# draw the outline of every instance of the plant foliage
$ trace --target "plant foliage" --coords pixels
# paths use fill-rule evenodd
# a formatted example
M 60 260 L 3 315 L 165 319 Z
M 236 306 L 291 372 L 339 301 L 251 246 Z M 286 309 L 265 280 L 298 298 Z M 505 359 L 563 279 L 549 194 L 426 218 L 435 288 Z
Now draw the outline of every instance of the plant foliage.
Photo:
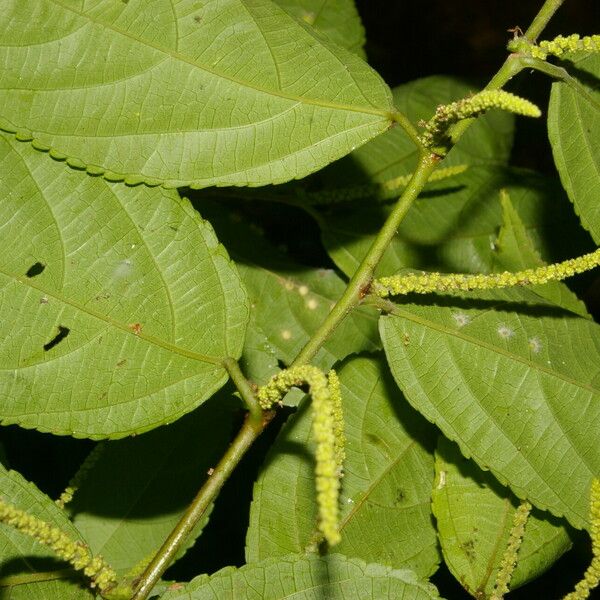
M 15 599 L 195 600 L 308 598 L 433 600 L 453 592 L 436 572 L 442 564 L 473 598 L 494 600 L 542 575 L 573 545 L 591 536 L 593 558 L 570 599 L 586 598 L 600 579 L 600 331 L 593 275 L 585 274 L 569 286 L 560 280 L 598 265 L 600 166 L 599 38 L 571 36 L 538 43 L 537 38 L 563 0 L 546 0 L 525 34 L 517 30 L 507 59 L 484 89 L 450 76 L 427 76 L 391 89 L 367 61 L 364 28 L 353 0 L 4 0 L 0 25 L 0 422 L 10 434 L 0 437 L 0 596 Z M 546 118 L 556 173 L 541 173 L 514 160 L 512 147 L 522 117 Z M 553 77 L 552 92 L 540 107 L 501 88 L 532 69 Z M 32 439 L 63 450 L 67 467 L 35 455 L 30 474 L 23 458 Z M 247 547 L 231 538 L 232 560 L 208 545 L 232 524 Z M 53 489 L 67 488 L 54 502 L 44 491 L 40 470 L 48 468 Z

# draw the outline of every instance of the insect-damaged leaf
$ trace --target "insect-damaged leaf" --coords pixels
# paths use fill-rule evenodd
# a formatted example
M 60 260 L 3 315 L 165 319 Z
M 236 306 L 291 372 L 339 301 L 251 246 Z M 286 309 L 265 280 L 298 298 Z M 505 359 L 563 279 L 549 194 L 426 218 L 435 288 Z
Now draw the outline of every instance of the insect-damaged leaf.
M 165 424 L 192 410 L 224 384 L 227 378 L 221 359 L 240 356 L 248 312 L 245 293 L 235 269 L 207 222 L 173 192 L 156 188 L 119 186 L 69 169 L 23 143 L 2 135 L 0 148 L 3 176 L 0 185 L 0 309 L 3 317 L 0 323 L 0 417 L 2 422 L 78 437 L 119 437 Z M 32 272 L 32 264 L 45 266 Z

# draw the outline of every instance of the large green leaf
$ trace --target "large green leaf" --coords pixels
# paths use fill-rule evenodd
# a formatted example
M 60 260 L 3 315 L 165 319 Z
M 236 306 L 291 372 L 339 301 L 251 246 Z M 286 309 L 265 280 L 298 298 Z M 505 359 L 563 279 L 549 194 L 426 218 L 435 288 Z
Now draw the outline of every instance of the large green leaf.
M 455 445 L 440 437 L 436 459 L 436 484 L 433 491 L 433 509 L 436 519 L 439 538 L 446 564 L 461 585 L 475 598 L 489 598 L 492 594 L 496 578 L 507 544 L 518 500 L 504 488 L 488 473 L 483 472 L 471 461 L 464 458 Z M 510 589 L 514 589 L 537 577 L 551 566 L 571 545 L 567 530 L 559 521 L 535 509 L 528 519 L 522 544 L 519 551 L 517 565 L 511 580 Z
M 315 269 L 298 264 L 276 248 L 245 221 L 242 214 L 226 209 L 221 201 L 216 203 L 203 197 L 198 203 L 201 213 L 210 220 L 220 239 L 234 258 L 250 298 L 252 318 L 251 325 L 261 330 L 266 338 L 266 344 L 261 345 L 266 353 L 274 352 L 277 358 L 287 364 L 291 363 L 325 318 L 346 287 L 342 279 L 331 269 Z M 369 308 L 360 308 L 347 317 L 327 340 L 312 363 L 326 369 L 350 354 L 362 351 L 372 351 L 381 348 L 377 328 L 378 313 Z
M 193 409 L 222 386 L 228 377 L 220 362 L 227 356 L 240 357 L 248 312 L 247 301 L 238 274 L 208 223 L 200 218 L 187 201 L 164 189 L 116 185 L 69 169 L 30 147 L 4 136 L 0 138 L 1 179 L 0 184 L 0 309 L 1 313 L 0 414 L 3 423 L 82 437 L 120 437 L 170 422 Z
M 377 564 L 368 564 L 355 559 L 349 559 L 341 555 L 334 555 L 325 559 L 314 556 L 290 556 L 245 566 L 239 569 L 226 568 L 210 576 L 205 575 L 195 578 L 181 590 L 175 590 L 162 595 L 162 600 L 238 600 L 242 598 L 249 600 L 317 600 L 321 599 L 334 600 L 432 600 L 440 598 L 434 586 L 419 580 L 412 571 L 390 569 Z
M 59 561 L 53 553 L 33 539 L 5 525 L 0 525 L 0 596 L 4 600 L 34 600 L 59 598 L 66 600 L 90 600 L 95 596 L 85 587 L 85 581 L 77 576 L 67 563 Z M 53 524 L 74 540 L 84 541 L 81 536 L 65 514 L 52 501 L 18 473 L 14 471 L 8 471 L 0 465 L 0 487 L 3 499 L 34 516 Z
M 396 381 L 410 403 L 426 417 L 438 425 L 446 437 L 457 442 L 465 456 L 474 458 L 479 465 L 491 471 L 520 497 L 559 516 L 565 516 L 576 527 L 589 527 L 588 497 L 591 481 L 600 471 L 600 347 L 600 326 L 587 319 L 578 317 L 544 301 L 530 289 L 473 294 L 469 298 L 446 296 L 415 304 L 389 305 L 390 315 L 381 319 L 380 328 L 387 357 Z
M 600 77 L 600 58 L 596 55 L 588 55 L 573 61 L 576 68 L 575 77 L 582 77 L 582 86 L 589 84 L 584 95 L 565 83 L 553 83 L 548 114 L 548 131 L 556 165 L 563 184 L 584 226 L 590 231 L 596 243 L 600 243 L 600 204 L 598 200 L 600 192 L 600 92 L 598 92 L 598 77 Z
M 234 428 L 234 411 L 242 407 L 223 394 L 218 394 L 191 414 L 170 425 L 134 438 L 104 443 L 104 448 L 80 487 L 68 508 L 74 523 L 94 553 L 102 555 L 121 575 L 156 552 L 178 521 L 207 477 L 207 473 L 225 452 Z M 209 518 L 207 514 L 194 532 L 197 537 Z
M 346 48 L 364 58 L 365 54 L 363 48 L 365 41 L 365 31 L 353 0 L 274 0 L 278 5 L 297 18 L 310 25 L 318 32 L 322 34 L 335 43 Z
M 4 3 L 0 39 L 0 62 L 5 65 L 0 94 L 0 127 L 74 165 L 113 179 L 170 186 L 263 185 L 305 176 L 354 149 L 390 126 L 391 93 L 378 75 L 359 57 L 315 34 L 270 0 L 130 0 L 126 2 L 111 0 L 11 0 Z
M 335 551 L 371 562 L 376 562 L 398 568 L 406 566 L 422 576 L 431 575 L 439 560 L 435 531 L 432 522 L 430 503 L 433 478 L 433 458 L 427 442 L 436 436 L 431 427 L 407 405 L 398 392 L 382 359 L 356 357 L 346 362 L 339 372 L 343 402 L 346 443 L 346 458 L 342 485 L 340 526 L 342 539 Z M 312 414 L 306 401 L 282 431 L 255 486 L 247 542 L 247 560 L 254 562 L 270 557 L 302 552 L 311 541 L 315 530 L 316 514 L 311 435 Z

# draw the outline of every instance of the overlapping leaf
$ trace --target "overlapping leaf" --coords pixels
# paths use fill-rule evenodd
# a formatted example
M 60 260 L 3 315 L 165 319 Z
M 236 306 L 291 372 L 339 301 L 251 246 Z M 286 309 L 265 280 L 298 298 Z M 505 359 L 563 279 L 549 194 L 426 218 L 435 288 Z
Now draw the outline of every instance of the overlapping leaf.
M 365 32 L 353 0 L 274 0 L 278 5 L 288 12 L 311 26 L 318 32 L 324 35 L 333 42 L 347 49 L 364 58 L 365 54 L 363 48 L 365 41 Z
M 296 600 L 311 600 L 319 598 L 330 600 L 397 600 L 434 600 L 439 598 L 435 586 L 418 580 L 414 572 L 406 570 L 393 570 L 377 564 L 367 564 L 338 554 L 325 558 L 314 556 L 290 556 L 245 566 L 239 569 L 226 568 L 210 576 L 201 576 L 194 579 L 181 590 L 171 591 L 162 596 L 163 600 L 237 600 L 241 598 L 248 600 L 284 600 L 292 597 Z
M 165 190 L 117 185 L 69 169 L 27 145 L 2 136 L 0 150 L 3 174 L 0 191 L 0 237 L 3 247 L 0 262 L 0 341 L 0 416 L 3 422 L 78 437 L 119 437 L 165 424 L 192 410 L 224 384 L 227 376 L 220 362 L 227 356 L 240 356 L 248 313 L 247 300 L 236 270 L 208 224 L 195 213 L 188 202 Z
M 317 191 L 323 195 L 330 188 L 334 194 L 336 189 L 355 186 L 379 184 L 397 177 L 410 174 L 416 165 L 418 155 L 416 146 L 400 127 L 396 127 L 354 151 L 346 157 L 331 165 L 306 181 L 308 192 Z M 504 165 L 508 159 L 513 140 L 514 118 L 511 114 L 494 111 L 480 118 L 465 134 L 443 162 L 443 166 L 462 164 L 472 165 Z M 432 117 L 438 105 L 454 101 L 476 90 L 460 80 L 446 76 L 432 76 L 416 80 L 393 89 L 393 100 L 398 109 L 415 124 Z
M 464 458 L 456 446 L 441 437 L 436 455 L 436 484 L 433 491 L 433 507 L 445 563 L 462 586 L 475 598 L 488 598 L 492 595 L 496 577 L 507 543 L 518 501 L 507 489 L 502 487 L 489 473 L 484 473 L 471 461 Z M 568 531 L 559 521 L 540 511 L 534 510 L 528 519 L 522 544 L 519 551 L 517 565 L 511 580 L 510 589 L 515 589 L 538 576 L 550 567 L 570 546 Z
M 389 127 L 392 107 L 389 89 L 372 69 L 354 54 L 314 34 L 271 0 L 207 0 L 201 3 L 188 0 L 95 0 L 83 3 L 72 0 L 11 0 L 5 5 L 0 34 L 0 61 L 5 65 L 0 92 L 0 126 L 80 168 L 131 183 L 144 182 L 170 186 L 263 185 L 305 176 L 352 150 Z
M 381 319 L 380 328 L 385 350 L 395 379 L 411 404 L 430 420 L 436 423 L 448 438 L 458 442 L 462 453 L 493 473 L 519 496 L 559 516 L 564 516 L 576 527 L 589 527 L 587 499 L 592 478 L 600 472 L 600 355 L 600 327 L 587 319 L 578 317 L 542 300 L 533 291 L 522 289 L 473 294 L 469 297 L 431 297 L 420 302 L 389 306 L 390 315 Z
M 261 345 L 267 355 L 273 351 L 277 358 L 287 364 L 291 363 L 322 322 L 345 289 L 345 283 L 333 270 L 309 268 L 294 262 L 255 231 L 243 218 L 241 214 L 224 209 L 223 203 L 214 203 L 203 197 L 198 203 L 199 210 L 214 225 L 219 237 L 236 260 L 240 274 L 249 294 L 252 316 L 251 326 L 256 327 L 266 335 L 266 342 Z M 338 361 L 353 353 L 379 349 L 380 345 L 377 329 L 377 313 L 371 309 L 361 308 L 347 317 L 327 340 L 312 363 L 326 370 Z
M 600 94 L 597 90 L 600 76 L 600 58 L 596 54 L 573 60 L 573 75 L 581 80 L 581 84 L 585 93 L 581 93 L 566 83 L 554 83 L 548 111 L 548 129 L 554 155 L 555 162 L 563 184 L 584 226 L 590 231 L 596 243 L 600 243 L 600 205 L 598 201 L 600 190 Z
M 346 457 L 342 487 L 340 529 L 343 541 L 334 549 L 346 555 L 399 568 L 407 566 L 423 577 L 429 575 L 435 570 L 439 558 L 430 507 L 433 470 L 432 450 L 425 447 L 435 434 L 425 421 L 410 408 L 398 393 L 382 359 L 356 357 L 346 362 L 339 372 L 342 392 L 346 441 Z M 254 563 L 269 557 L 301 552 L 310 543 L 315 531 L 316 513 L 311 436 L 312 414 L 305 402 L 282 431 L 255 486 L 247 542 L 247 560 Z
M 235 411 L 242 407 L 237 403 L 219 394 L 190 414 L 171 425 L 134 438 L 105 443 L 91 471 L 87 475 L 68 508 L 74 523 L 94 553 L 100 554 L 122 575 L 156 552 L 176 524 L 207 477 L 207 473 L 218 461 L 227 447 L 234 429 Z M 190 543 L 194 542 L 209 518 L 207 514 L 196 529 Z
M 76 575 L 67 563 L 59 561 L 52 552 L 31 538 L 5 525 L 0 525 L 0 596 L 9 600 L 38 600 L 44 598 L 60 598 L 66 600 L 91 600 L 94 596 L 85 586 L 85 581 Z M 15 471 L 8 471 L 0 465 L 0 489 L 4 500 L 37 517 L 56 526 L 74 540 L 83 541 L 79 533 L 63 512 L 51 500 Z

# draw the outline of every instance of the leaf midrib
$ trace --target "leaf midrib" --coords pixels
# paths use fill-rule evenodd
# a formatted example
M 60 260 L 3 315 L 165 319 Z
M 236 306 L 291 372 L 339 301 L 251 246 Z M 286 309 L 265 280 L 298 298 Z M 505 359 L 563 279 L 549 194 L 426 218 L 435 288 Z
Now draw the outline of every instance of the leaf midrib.
M 29 278 L 11 273 L 0 267 L 0 274 L 40 292 L 83 313 L 107 324 L 126 333 L 169 352 L 176 354 L 195 361 L 221 366 L 224 357 L 220 358 L 209 355 L 200 354 L 175 345 L 151 335 L 145 334 L 141 331 L 138 333 L 134 332 L 127 324 L 124 324 L 108 316 L 83 305 L 71 299 L 62 297 L 57 293 L 47 289 L 35 283 Z
M 400 306 L 394 304 L 392 309 L 387 304 L 386 309 L 389 313 L 445 335 L 451 338 L 455 338 L 480 347 L 491 352 L 498 354 L 512 361 L 520 363 L 533 370 L 544 374 L 596 395 L 599 393 L 599 390 L 587 384 L 569 377 L 559 371 L 547 368 L 538 363 L 532 361 L 494 345 L 474 337 L 467 335 L 461 331 L 452 330 L 446 327 L 424 317 L 418 317 L 407 310 L 403 310 Z
M 227 80 L 235 84 L 257 92 L 303 104 L 312 105 L 319 107 L 378 116 L 391 121 L 392 107 L 388 110 L 365 107 L 360 107 L 291 95 L 280 91 L 268 90 L 245 81 L 218 72 L 189 58 L 185 55 L 167 48 L 151 41 L 132 34 L 126 30 L 108 23 L 65 4 L 60 0 L 49 0 L 65 10 L 73 13 L 84 19 L 102 27 L 113 31 L 118 34 L 135 41 L 141 45 L 150 47 L 174 59 L 179 60 L 219 78 Z

